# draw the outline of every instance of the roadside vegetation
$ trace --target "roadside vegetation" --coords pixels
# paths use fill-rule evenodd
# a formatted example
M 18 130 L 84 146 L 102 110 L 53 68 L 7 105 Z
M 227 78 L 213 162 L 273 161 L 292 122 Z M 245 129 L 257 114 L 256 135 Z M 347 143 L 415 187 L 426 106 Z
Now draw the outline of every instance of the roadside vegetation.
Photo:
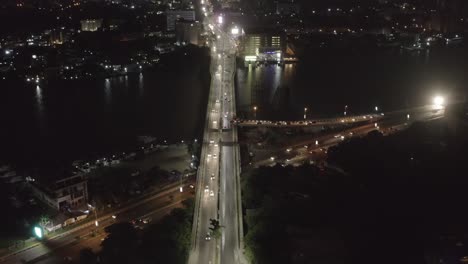
M 323 170 L 307 164 L 295 168 L 279 166 L 258 168 L 242 175 L 242 194 L 244 214 L 246 252 L 252 263 L 430 263 L 452 259 L 461 261 L 468 253 L 467 240 L 468 229 L 466 225 L 468 214 L 465 209 L 468 165 L 468 147 L 466 135 L 455 136 L 443 122 L 417 123 L 407 130 L 387 137 L 374 130 L 363 138 L 352 139 L 328 150 L 328 168 Z

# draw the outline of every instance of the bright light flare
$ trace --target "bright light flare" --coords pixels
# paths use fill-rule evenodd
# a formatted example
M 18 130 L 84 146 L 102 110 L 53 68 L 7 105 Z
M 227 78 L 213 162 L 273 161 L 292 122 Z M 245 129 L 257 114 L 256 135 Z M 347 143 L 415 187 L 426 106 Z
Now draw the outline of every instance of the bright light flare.
M 219 16 L 218 17 L 218 22 L 219 24 L 223 24 L 224 20 L 223 16 L 221 15 Z
M 231 29 L 231 34 L 235 36 L 239 34 L 239 28 L 235 27 Z
M 441 96 L 435 96 L 433 99 L 433 103 L 436 108 L 440 109 L 444 107 L 445 102 L 445 98 Z
M 36 226 L 35 228 L 34 226 L 34 233 L 37 238 L 41 239 L 43 236 L 43 229 L 40 227 Z

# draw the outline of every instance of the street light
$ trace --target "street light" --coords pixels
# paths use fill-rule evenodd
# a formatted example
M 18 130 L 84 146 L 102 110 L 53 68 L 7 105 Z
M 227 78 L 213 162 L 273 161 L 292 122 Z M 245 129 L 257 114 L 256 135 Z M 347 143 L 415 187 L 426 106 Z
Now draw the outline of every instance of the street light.
M 235 36 L 237 36 L 239 33 L 239 29 L 237 26 L 231 29 L 231 34 Z
M 306 106 L 304 109 L 304 121 L 307 117 L 307 112 L 308 108 Z
M 257 106 L 255 106 L 253 107 L 254 113 L 254 119 L 256 119 Z
M 445 98 L 441 96 L 435 96 L 433 99 L 433 103 L 436 108 L 438 109 L 442 109 L 444 106 L 445 102 Z
M 379 107 L 377 106 L 375 106 L 375 111 L 378 112 L 379 111 Z
M 43 231 L 42 227 L 38 226 L 35 226 L 34 229 L 34 234 L 38 239 L 42 239 L 43 237 Z

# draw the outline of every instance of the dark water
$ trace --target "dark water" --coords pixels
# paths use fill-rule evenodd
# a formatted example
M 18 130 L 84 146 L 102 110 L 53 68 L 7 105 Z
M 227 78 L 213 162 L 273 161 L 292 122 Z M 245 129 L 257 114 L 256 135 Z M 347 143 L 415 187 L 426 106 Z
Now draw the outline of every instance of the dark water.
M 164 60 L 165 65 L 139 74 L 100 80 L 73 81 L 55 82 L 38 86 L 31 86 L 20 83 L 0 83 L 0 160 L 17 164 L 37 165 L 43 163 L 68 162 L 75 159 L 91 157 L 132 148 L 137 144 L 137 135 L 152 135 L 161 140 L 175 141 L 197 138 L 202 133 L 209 83 L 209 58 L 206 50 L 191 49 L 172 55 Z
M 363 113 L 372 111 L 376 105 L 384 111 L 401 108 L 429 104 L 436 93 L 453 98 L 459 98 L 464 96 L 468 87 L 468 52 L 465 46 L 440 48 L 426 52 L 403 52 L 398 49 L 389 50 L 377 49 L 370 50 L 342 49 L 310 49 L 298 63 L 281 67 L 274 65 L 258 67 L 245 67 L 242 63 L 238 63 L 237 77 L 238 97 L 238 108 L 240 115 L 253 116 L 253 106 L 258 106 L 257 119 L 302 119 L 304 106 L 308 108 L 308 116 L 322 116 L 343 114 L 345 104 L 349 106 L 348 111 L 352 113 Z

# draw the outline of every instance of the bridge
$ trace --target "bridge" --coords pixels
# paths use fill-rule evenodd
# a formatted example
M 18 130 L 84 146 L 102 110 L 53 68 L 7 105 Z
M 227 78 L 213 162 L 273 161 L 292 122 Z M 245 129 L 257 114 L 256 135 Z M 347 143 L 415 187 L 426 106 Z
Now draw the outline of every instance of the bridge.
M 221 24 L 213 18 L 207 1 L 201 0 L 201 7 L 205 14 L 204 27 L 209 30 L 208 34 L 216 36 L 211 44 L 211 63 L 210 70 L 212 78 L 209 95 L 199 169 L 198 168 L 195 202 L 195 208 L 192 232 L 192 246 L 189 257 L 189 264 L 205 263 L 210 264 L 221 263 L 225 264 L 245 263 L 242 252 L 243 244 L 242 216 L 240 194 L 240 153 L 237 141 L 237 127 L 232 125 L 230 121 L 234 118 L 236 111 L 234 84 L 236 49 L 235 39 L 224 31 Z M 218 220 L 221 227 L 218 235 L 210 230 L 210 220 Z
M 345 124 L 349 124 L 361 122 L 372 121 L 376 121 L 382 118 L 384 114 L 370 114 L 368 115 L 350 116 L 319 119 L 296 120 L 286 121 L 259 120 L 253 120 L 233 119 L 231 122 L 237 126 L 242 127 L 296 127 L 319 126 L 328 126 Z

